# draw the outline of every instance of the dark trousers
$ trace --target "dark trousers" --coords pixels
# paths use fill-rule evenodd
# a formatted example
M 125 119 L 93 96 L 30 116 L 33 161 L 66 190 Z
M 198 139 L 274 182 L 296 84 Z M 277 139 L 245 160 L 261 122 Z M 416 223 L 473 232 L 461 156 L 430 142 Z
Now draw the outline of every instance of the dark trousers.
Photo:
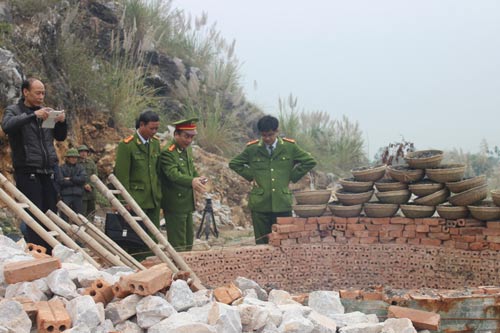
M 54 212 L 56 212 L 57 192 L 54 186 L 53 175 L 39 174 L 34 173 L 30 174 L 22 173 L 15 173 L 16 187 L 35 205 L 43 212 L 46 213 L 49 209 Z M 21 225 L 21 230 L 25 238 L 26 242 L 40 245 L 47 248 L 47 253 L 51 254 L 51 246 L 47 243 L 33 230 L 23 221 Z M 28 211 L 28 212 L 43 228 L 48 229 L 42 224 Z
M 288 217 L 292 216 L 292 211 L 286 212 L 273 213 L 271 212 L 267 213 L 251 211 L 252 219 L 256 244 L 268 244 L 268 237 L 267 235 L 271 233 L 272 229 L 272 225 L 276 223 L 277 217 Z
M 77 214 L 81 214 L 84 212 L 83 209 L 83 205 L 82 196 L 74 195 L 65 195 L 61 197 L 62 201 L 69 207 Z M 68 221 L 68 217 L 60 211 L 61 218 L 65 220 L 66 221 Z
M 93 197 L 93 199 L 84 199 L 83 202 L 83 213 L 82 213 L 88 220 L 92 222 L 95 214 L 96 206 L 96 201 Z

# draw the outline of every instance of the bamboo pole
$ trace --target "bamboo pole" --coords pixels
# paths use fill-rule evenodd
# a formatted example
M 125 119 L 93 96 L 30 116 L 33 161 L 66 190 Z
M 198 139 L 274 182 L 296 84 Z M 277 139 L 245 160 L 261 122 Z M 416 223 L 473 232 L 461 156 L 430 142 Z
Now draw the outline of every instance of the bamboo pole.
M 8 192 L 13 195 L 16 200 L 22 203 L 27 204 L 30 211 L 42 224 L 46 226 L 49 230 L 57 232 L 59 238 L 63 244 L 76 251 L 81 252 L 85 259 L 90 263 L 97 268 L 100 268 L 100 265 L 89 255 L 73 240 L 62 230 L 35 205 L 20 191 L 16 187 L 16 186 L 7 179 L 4 175 L 0 173 L 0 183 L 5 187 Z
M 98 255 L 109 263 L 113 265 L 122 266 L 126 266 L 119 258 L 111 253 L 85 232 L 85 228 L 74 225 L 69 224 L 53 212 L 50 210 L 47 211 L 47 216 L 63 229 L 69 234 L 74 234 L 79 238 Z
M 2 189 L 0 187 L 0 199 L 7 204 L 8 207 L 13 210 L 16 215 L 21 219 L 33 230 L 46 242 L 52 247 L 54 247 L 61 243 L 56 239 L 36 221 L 34 220 L 32 216 L 27 213 L 23 208 Z
M 172 258 L 177 265 L 181 270 L 190 272 L 191 277 L 195 285 L 199 289 L 205 289 L 202 285 L 200 280 L 195 273 L 187 264 L 182 257 L 176 251 L 171 245 L 166 238 L 152 222 L 136 202 L 117 178 L 114 174 L 108 175 L 108 180 L 113 184 L 116 189 L 120 191 L 120 194 L 126 202 L 130 206 L 137 216 L 141 218 L 147 228 L 154 236 Z
M 76 214 L 70 207 L 68 207 L 64 202 L 60 201 L 56 204 L 60 211 L 64 213 L 71 221 L 80 226 L 86 227 L 86 232 L 102 245 L 106 248 L 112 253 L 119 256 L 122 261 L 128 266 L 132 268 L 136 268 L 142 270 L 147 269 L 110 238 L 98 228 L 90 222 L 88 221 L 86 217 L 80 214 Z
M 168 257 L 138 223 L 129 212 L 114 195 L 106 186 L 96 175 L 92 175 L 90 178 L 92 182 L 96 185 L 96 187 L 108 200 L 111 204 L 125 220 L 148 247 L 160 260 L 167 264 L 170 269 L 174 273 L 178 272 L 179 270 L 172 262 Z

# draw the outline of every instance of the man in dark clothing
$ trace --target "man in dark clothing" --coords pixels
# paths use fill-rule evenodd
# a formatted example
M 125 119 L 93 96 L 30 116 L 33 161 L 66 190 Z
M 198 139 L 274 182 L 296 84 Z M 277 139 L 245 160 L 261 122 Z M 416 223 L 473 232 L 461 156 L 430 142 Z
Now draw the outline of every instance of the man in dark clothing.
M 48 119 L 52 109 L 47 107 L 43 107 L 45 92 L 44 84 L 39 79 L 31 78 L 22 83 L 21 90 L 22 96 L 18 104 L 7 106 L 2 122 L 2 129 L 8 136 L 11 149 L 14 176 L 17 188 L 23 193 L 40 209 L 45 212 L 49 209 L 56 211 L 57 194 L 54 184 L 54 169 L 58 162 L 53 140 L 61 141 L 65 140 L 67 135 L 67 126 L 64 111 L 55 118 L 55 126 L 42 126 L 43 121 Z M 23 222 L 22 230 L 26 241 L 46 247 L 50 254 L 51 248 L 45 241 Z
M 83 213 L 83 199 L 84 187 L 87 177 L 84 167 L 80 164 L 78 164 L 79 152 L 73 148 L 67 151 L 65 155 L 66 159 L 66 163 L 60 166 L 59 171 L 58 183 L 60 187 L 60 194 L 62 201 L 72 209 L 75 213 L 79 214 Z M 64 214 L 61 215 L 63 219 L 68 220 Z

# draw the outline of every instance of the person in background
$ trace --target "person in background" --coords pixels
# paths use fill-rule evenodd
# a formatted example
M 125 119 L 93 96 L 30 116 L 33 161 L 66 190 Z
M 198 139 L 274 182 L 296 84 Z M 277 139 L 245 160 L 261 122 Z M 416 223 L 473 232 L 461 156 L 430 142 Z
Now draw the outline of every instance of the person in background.
M 175 127 L 174 138 L 163 148 L 160 158 L 160 176 L 163 196 L 161 204 L 166 222 L 167 235 L 169 243 L 178 251 L 191 251 L 194 238 L 193 222 L 192 213 L 195 209 L 194 191 L 201 193 L 207 192 L 205 185 L 207 181 L 207 177 L 200 177 L 194 165 L 191 144 L 197 133 L 196 127 L 197 117 L 185 120 L 181 120 L 173 123 Z
M 292 194 L 288 187 L 289 183 L 298 181 L 317 164 L 314 158 L 298 146 L 293 139 L 279 137 L 279 122 L 277 118 L 268 115 L 263 117 L 258 121 L 257 126 L 261 138 L 248 142 L 244 151 L 232 159 L 229 164 L 230 168 L 247 180 L 253 182 L 254 186 L 250 193 L 248 206 L 251 211 L 255 238 L 257 244 L 268 244 L 267 234 L 271 233 L 272 225 L 276 223 L 276 217 L 292 216 Z
M 80 157 L 79 162 L 84 168 L 86 175 L 86 179 L 85 183 L 83 187 L 84 190 L 82 199 L 83 199 L 83 213 L 91 222 L 95 213 L 96 191 L 94 185 L 90 180 L 90 176 L 97 173 L 97 168 L 95 163 L 89 156 L 90 150 L 86 145 L 82 145 L 78 147 L 78 152 Z
M 55 119 L 55 126 L 51 128 L 42 127 L 43 121 L 47 119 L 52 109 L 44 106 L 45 92 L 45 86 L 39 79 L 29 78 L 22 83 L 21 90 L 22 96 L 17 104 L 8 106 L 5 111 L 2 121 L 2 129 L 8 136 L 10 146 L 16 186 L 31 202 L 44 212 L 48 210 L 56 211 L 57 193 L 54 183 L 54 172 L 58 159 L 54 145 L 54 141 L 64 141 L 67 136 L 67 125 L 64 112 L 59 114 Z M 47 248 L 47 253 L 51 254 L 51 247 L 34 231 L 24 222 L 21 223 L 21 229 L 26 242 L 43 246 Z
M 76 148 L 70 148 L 65 155 L 66 162 L 60 166 L 59 171 L 58 184 L 59 184 L 61 200 L 72 209 L 75 213 L 79 214 L 83 213 L 83 199 L 84 187 L 87 177 L 84 167 L 78 163 L 79 154 Z M 62 218 L 67 221 L 68 219 L 65 215 L 61 213 Z

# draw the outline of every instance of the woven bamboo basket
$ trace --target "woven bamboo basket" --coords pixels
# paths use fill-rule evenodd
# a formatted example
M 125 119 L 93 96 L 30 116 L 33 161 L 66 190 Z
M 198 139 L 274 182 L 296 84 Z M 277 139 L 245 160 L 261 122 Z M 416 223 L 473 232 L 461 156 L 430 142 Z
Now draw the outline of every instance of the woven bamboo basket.
M 388 179 L 382 179 L 376 182 L 375 181 L 375 186 L 378 191 L 381 192 L 391 191 L 408 189 L 408 184 L 404 183 L 391 179 L 386 178 Z
M 386 204 L 382 203 L 370 202 L 371 203 L 366 203 L 363 205 L 364 209 L 365 215 L 369 217 L 391 217 L 395 215 L 399 208 L 399 204 Z
M 361 193 L 352 193 L 341 190 L 337 190 L 336 192 L 336 196 L 338 201 L 345 205 L 353 205 L 362 204 L 369 201 L 371 198 L 373 194 L 373 190 Z
M 403 183 L 409 183 L 416 182 L 420 180 L 424 177 L 424 169 L 413 169 L 406 166 L 389 166 L 387 169 L 389 176 L 393 179 Z
M 300 217 L 313 217 L 322 216 L 326 209 L 326 204 L 321 204 L 323 205 L 293 205 L 292 208 L 296 215 Z
M 426 174 L 428 178 L 434 181 L 441 183 L 460 181 L 463 178 L 466 166 L 463 164 L 445 164 L 438 167 L 426 169 Z
M 454 206 L 447 204 L 441 204 L 436 207 L 436 210 L 439 216 L 446 219 L 453 220 L 469 217 L 469 211 L 467 207 L 465 206 Z
M 456 193 L 460 193 L 475 187 L 486 184 L 487 183 L 486 176 L 484 175 L 479 175 L 481 176 L 472 177 L 464 179 L 459 181 L 453 182 L 447 182 L 446 185 L 450 190 L 451 192 Z
M 487 197 L 488 191 L 487 184 L 481 185 L 465 191 L 454 195 L 450 197 L 448 201 L 453 205 L 458 206 L 466 206 L 471 205 L 485 199 Z
M 438 183 L 428 180 L 422 180 L 422 181 L 412 184 L 409 185 L 409 190 L 415 195 L 420 197 L 428 195 L 434 193 L 443 188 L 444 188 L 444 184 L 440 183 Z
M 408 190 L 395 190 L 397 191 L 376 192 L 375 195 L 381 203 L 403 204 L 404 203 L 408 202 L 411 196 L 411 192 Z
M 339 182 L 342 186 L 342 187 L 346 192 L 359 193 L 365 192 L 369 191 L 373 189 L 373 182 L 371 181 L 358 181 L 353 178 L 349 178 L 345 179 L 340 179 Z
M 376 181 L 380 179 L 385 175 L 386 165 L 376 165 L 378 166 L 370 167 L 363 167 L 352 169 L 351 172 L 356 180 L 361 181 L 372 181 L 372 182 Z
M 410 204 L 401 204 L 400 208 L 405 217 L 412 218 L 424 218 L 431 217 L 434 213 L 437 207 L 433 206 L 422 205 Z
M 440 190 L 428 195 L 414 199 L 413 202 L 419 205 L 434 206 L 436 206 L 440 204 L 445 202 L 448 198 L 450 193 L 448 189 L 444 188 Z
M 330 199 L 332 192 L 331 190 L 310 190 L 304 191 L 295 192 L 294 195 L 298 205 L 319 205 L 328 203 Z
M 355 217 L 360 215 L 362 208 L 362 204 L 346 206 L 338 202 L 333 202 L 329 204 L 328 203 L 328 207 L 334 216 L 343 217 Z
M 405 160 L 411 168 L 420 169 L 431 168 L 439 166 L 443 158 L 443 151 L 439 150 L 420 150 L 422 151 L 417 151 L 406 154 Z
M 472 216 L 477 219 L 483 221 L 489 221 L 500 220 L 500 207 L 497 206 L 490 201 L 486 201 L 473 205 L 468 205 L 467 207 L 470 211 Z
M 493 202 L 498 206 L 500 206 L 500 190 L 492 190 L 490 191 Z

